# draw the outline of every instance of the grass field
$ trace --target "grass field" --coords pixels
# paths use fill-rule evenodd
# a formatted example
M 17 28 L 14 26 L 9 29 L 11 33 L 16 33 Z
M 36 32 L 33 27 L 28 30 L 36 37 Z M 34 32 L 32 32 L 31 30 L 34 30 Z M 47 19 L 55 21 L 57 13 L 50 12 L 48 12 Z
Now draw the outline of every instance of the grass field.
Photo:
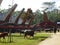
M 34 35 L 34 39 L 31 37 L 29 38 L 25 38 L 25 40 L 22 34 L 21 37 L 19 33 L 14 33 L 16 34 L 12 34 L 12 38 L 13 42 L 9 43 L 8 37 L 7 36 L 5 40 L 4 41 L 1 37 L 0 45 L 37 45 L 37 44 L 50 36 L 50 34 L 42 33 L 37 33 Z

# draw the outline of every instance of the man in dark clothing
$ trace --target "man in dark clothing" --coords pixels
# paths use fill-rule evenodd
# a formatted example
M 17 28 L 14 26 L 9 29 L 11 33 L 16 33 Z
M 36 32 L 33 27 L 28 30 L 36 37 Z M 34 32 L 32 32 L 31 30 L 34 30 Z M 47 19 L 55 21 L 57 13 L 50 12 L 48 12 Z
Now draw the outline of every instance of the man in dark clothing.
M 57 29 L 57 28 L 55 26 L 54 31 L 55 34 Z

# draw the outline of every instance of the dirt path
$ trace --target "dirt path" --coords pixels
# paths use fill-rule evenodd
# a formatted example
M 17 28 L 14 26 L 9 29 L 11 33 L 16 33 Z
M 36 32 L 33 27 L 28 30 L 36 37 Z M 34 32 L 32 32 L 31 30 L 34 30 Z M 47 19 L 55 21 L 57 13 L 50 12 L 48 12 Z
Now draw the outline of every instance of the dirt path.
M 54 34 L 49 38 L 45 40 L 38 44 L 39 45 L 60 45 L 60 32 L 55 34 Z

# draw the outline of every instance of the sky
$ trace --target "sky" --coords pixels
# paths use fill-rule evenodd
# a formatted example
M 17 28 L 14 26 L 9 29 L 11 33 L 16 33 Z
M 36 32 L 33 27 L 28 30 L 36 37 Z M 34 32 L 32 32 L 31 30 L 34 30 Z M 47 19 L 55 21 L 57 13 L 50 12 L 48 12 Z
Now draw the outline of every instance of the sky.
M 56 7 L 59 7 L 60 5 L 60 0 L 4 0 L 3 1 L 0 7 L 2 9 L 8 9 L 10 4 L 11 6 L 15 4 L 15 3 L 19 5 L 17 6 L 16 10 L 22 10 L 20 9 L 25 8 L 26 11 L 29 7 L 30 8 L 34 11 L 38 10 L 36 9 L 42 10 L 43 8 L 41 7 L 43 7 L 42 3 L 45 2 L 54 2 L 55 1 L 56 3 Z

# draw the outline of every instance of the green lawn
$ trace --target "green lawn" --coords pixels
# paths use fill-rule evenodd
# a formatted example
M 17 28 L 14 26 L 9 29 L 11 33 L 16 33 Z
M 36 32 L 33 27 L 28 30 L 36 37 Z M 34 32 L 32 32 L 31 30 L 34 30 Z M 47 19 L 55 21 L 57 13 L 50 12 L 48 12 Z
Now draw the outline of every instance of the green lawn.
M 36 33 L 34 36 L 34 40 L 32 37 L 27 39 L 27 38 L 24 39 L 23 35 L 19 36 L 21 35 L 17 33 L 13 34 L 12 35 L 13 39 L 12 37 L 13 41 L 14 42 L 9 43 L 8 37 L 7 36 L 5 40 L 4 41 L 1 37 L 0 45 L 37 45 L 37 44 L 50 36 L 50 34 L 42 33 Z

